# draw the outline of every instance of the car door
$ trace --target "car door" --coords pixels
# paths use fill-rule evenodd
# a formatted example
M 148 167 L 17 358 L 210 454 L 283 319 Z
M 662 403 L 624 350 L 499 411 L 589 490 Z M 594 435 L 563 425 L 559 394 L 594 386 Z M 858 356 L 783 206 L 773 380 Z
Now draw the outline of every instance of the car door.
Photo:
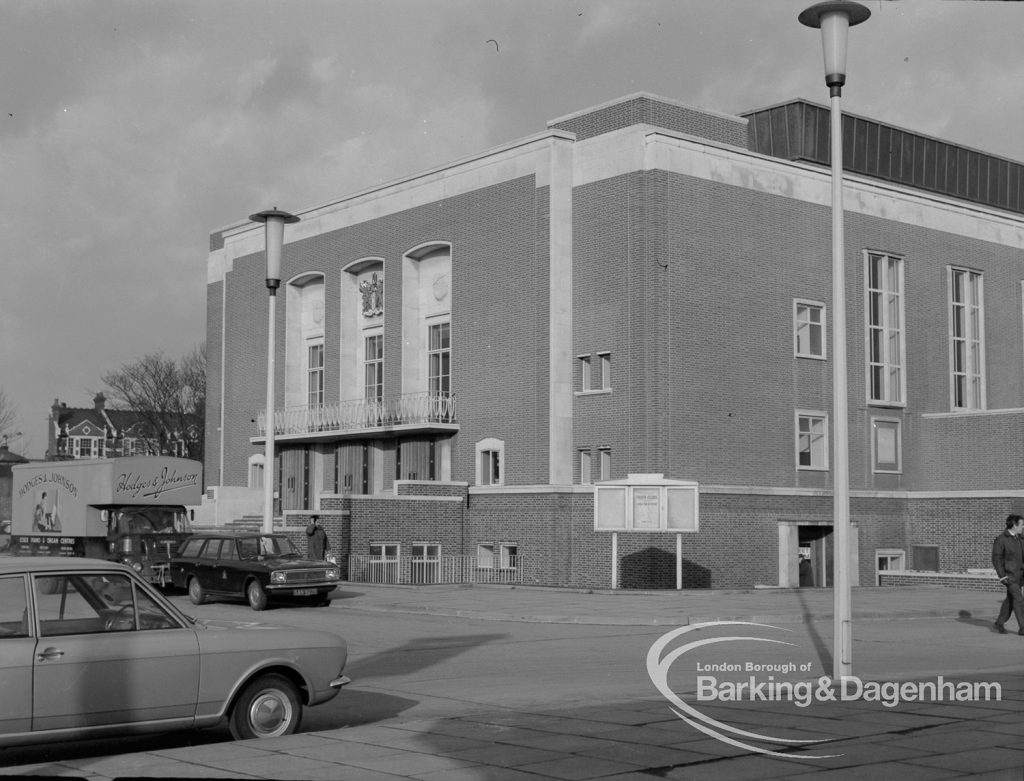
M 220 575 L 217 566 L 221 542 L 221 538 L 212 538 L 207 540 L 194 562 L 193 572 L 206 592 L 219 592 L 223 590 Z
M 121 572 L 92 573 L 72 572 L 33 576 L 39 635 L 32 682 L 34 731 L 165 720 L 189 721 L 194 718 L 199 686 L 199 647 L 195 631 L 166 610 L 139 580 Z
M 225 538 L 221 545 L 218 557 L 217 568 L 217 575 L 219 583 L 217 589 L 233 594 L 244 594 L 244 585 L 245 575 L 240 566 L 237 542 L 234 538 Z
M 30 629 L 26 585 L 26 576 L 19 574 L 0 578 L 0 704 L 0 735 L 29 732 L 31 728 L 32 710 L 32 668 L 36 641 Z

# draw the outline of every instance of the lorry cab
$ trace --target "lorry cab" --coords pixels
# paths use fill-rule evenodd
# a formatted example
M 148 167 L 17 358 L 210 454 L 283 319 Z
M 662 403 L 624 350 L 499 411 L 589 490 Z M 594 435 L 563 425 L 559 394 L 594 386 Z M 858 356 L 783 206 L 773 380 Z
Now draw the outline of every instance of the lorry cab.
M 177 551 L 180 545 L 192 532 L 190 514 L 184 506 L 123 506 L 110 508 L 104 511 L 108 529 L 107 535 L 109 559 L 128 565 L 150 582 L 165 585 L 169 582 L 167 564 Z

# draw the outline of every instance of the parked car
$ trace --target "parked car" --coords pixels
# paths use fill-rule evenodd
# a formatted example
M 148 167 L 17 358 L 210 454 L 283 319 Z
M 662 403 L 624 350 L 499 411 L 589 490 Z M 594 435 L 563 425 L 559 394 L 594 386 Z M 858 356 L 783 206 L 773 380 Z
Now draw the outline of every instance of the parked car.
M 186 616 L 128 566 L 101 560 L 71 557 L 0 557 L 0 746 L 215 726 L 226 719 L 235 739 L 279 737 L 298 729 L 303 707 L 328 702 L 350 680 L 341 674 L 347 659 L 346 641 L 332 633 L 245 623 L 199 621 Z
M 187 590 L 191 601 L 197 605 L 209 598 L 246 599 L 253 610 L 263 610 L 270 600 L 298 601 L 320 606 L 330 605 L 331 594 L 338 585 L 340 571 L 335 563 L 305 559 L 286 534 L 223 531 L 197 533 L 186 539 L 170 562 L 171 579 L 174 587 Z

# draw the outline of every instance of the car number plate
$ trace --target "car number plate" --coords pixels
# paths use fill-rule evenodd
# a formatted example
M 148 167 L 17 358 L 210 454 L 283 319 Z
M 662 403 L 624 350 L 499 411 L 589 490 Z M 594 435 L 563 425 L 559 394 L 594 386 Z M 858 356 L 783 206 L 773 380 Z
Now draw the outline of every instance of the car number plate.
M 303 589 L 293 589 L 293 596 L 311 596 L 316 594 L 317 590 L 313 588 L 307 588 Z

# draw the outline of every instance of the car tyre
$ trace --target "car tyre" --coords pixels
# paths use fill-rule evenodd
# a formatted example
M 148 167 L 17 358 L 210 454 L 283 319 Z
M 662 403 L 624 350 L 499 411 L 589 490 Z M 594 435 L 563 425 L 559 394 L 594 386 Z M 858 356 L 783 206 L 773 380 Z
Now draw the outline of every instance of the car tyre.
M 232 736 L 237 740 L 280 737 L 291 734 L 298 729 L 302 714 L 302 706 L 296 686 L 287 678 L 278 674 L 266 674 L 252 681 L 243 689 L 231 711 L 229 725 Z
M 187 583 L 187 591 L 191 602 L 196 605 L 200 605 L 204 603 L 206 598 L 204 590 L 197 577 L 192 576 Z
M 256 611 L 261 611 L 266 608 L 268 599 L 265 591 L 259 581 L 254 579 L 249 582 L 246 587 L 246 597 L 251 608 Z

